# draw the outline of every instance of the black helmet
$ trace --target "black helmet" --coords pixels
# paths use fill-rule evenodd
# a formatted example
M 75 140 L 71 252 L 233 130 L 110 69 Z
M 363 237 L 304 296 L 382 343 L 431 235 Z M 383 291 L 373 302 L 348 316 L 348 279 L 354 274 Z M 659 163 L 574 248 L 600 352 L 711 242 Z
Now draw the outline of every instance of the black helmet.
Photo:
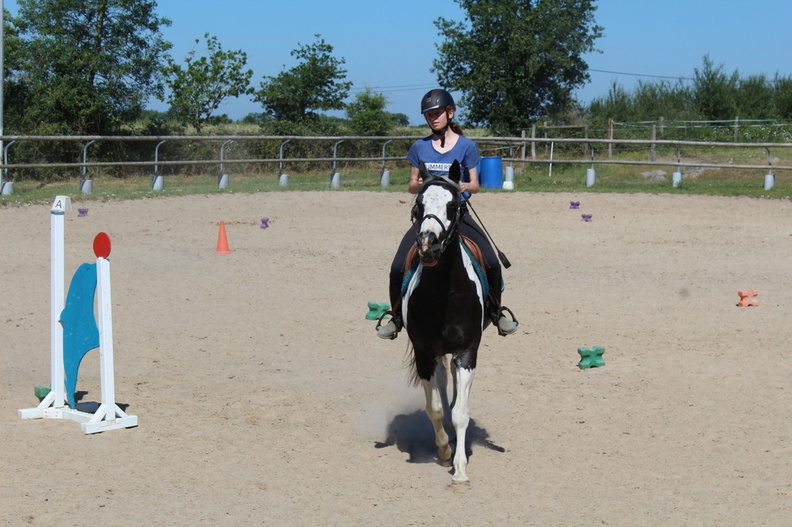
M 453 107 L 455 106 L 453 98 L 446 90 L 440 89 L 434 89 L 425 94 L 421 102 L 421 113 L 424 114 L 429 111 L 435 110 L 441 108 Z

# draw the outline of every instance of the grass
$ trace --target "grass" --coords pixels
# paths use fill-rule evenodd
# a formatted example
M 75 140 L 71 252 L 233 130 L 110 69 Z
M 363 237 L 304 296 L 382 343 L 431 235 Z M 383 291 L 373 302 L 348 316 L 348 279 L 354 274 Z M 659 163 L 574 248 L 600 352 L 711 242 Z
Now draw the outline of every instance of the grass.
M 586 171 L 590 164 L 553 164 L 551 173 L 549 163 L 514 164 L 514 192 L 676 193 L 681 194 L 760 197 L 782 199 L 792 199 L 792 172 L 785 170 L 775 171 L 775 187 L 768 191 L 764 190 L 764 179 L 767 169 L 731 169 L 728 164 L 761 165 L 768 160 L 764 149 L 752 148 L 733 149 L 722 148 L 705 148 L 685 152 L 684 162 L 722 163 L 725 167 L 700 171 L 683 167 L 683 182 L 677 189 L 671 185 L 671 175 L 676 169 L 676 152 L 668 149 L 656 153 L 657 159 L 669 163 L 665 165 L 596 165 L 596 184 L 591 187 L 586 187 Z M 19 206 L 29 204 L 49 204 L 56 195 L 66 195 L 80 201 L 98 201 L 148 199 L 162 196 L 227 193 L 284 192 L 293 190 L 310 191 L 331 190 L 331 171 L 289 174 L 287 187 L 280 186 L 277 173 L 241 172 L 243 165 L 231 166 L 229 189 L 219 190 L 217 174 L 166 175 L 163 191 L 152 191 L 152 177 L 143 175 L 126 177 L 94 176 L 93 194 L 81 194 L 79 178 L 56 182 L 14 181 L 14 194 L 0 197 L 0 206 Z M 383 192 L 406 192 L 409 171 L 405 162 L 390 170 L 390 186 L 382 187 L 380 183 L 380 166 L 375 163 L 365 167 L 351 165 L 339 168 L 341 187 L 335 191 L 357 190 Z M 648 152 L 632 150 L 616 153 L 613 158 L 619 160 L 648 161 Z M 557 151 L 555 159 L 580 159 L 580 151 L 565 152 Z M 645 177 L 644 172 L 663 170 L 665 180 L 653 181 Z M 775 157 L 772 164 L 788 166 L 792 165 L 791 159 Z M 787 150 L 780 146 L 774 154 L 778 156 Z M 485 192 L 510 192 L 488 188 Z M 547 159 L 546 152 L 537 152 L 540 157 Z

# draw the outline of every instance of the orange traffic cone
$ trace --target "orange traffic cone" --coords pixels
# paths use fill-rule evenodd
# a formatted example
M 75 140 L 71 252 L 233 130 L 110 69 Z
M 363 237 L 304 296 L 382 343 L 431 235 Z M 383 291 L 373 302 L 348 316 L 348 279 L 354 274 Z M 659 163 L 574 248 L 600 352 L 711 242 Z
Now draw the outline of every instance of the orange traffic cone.
M 231 254 L 231 251 L 229 249 L 226 233 L 225 225 L 223 221 L 220 222 L 219 230 L 217 246 L 216 254 Z

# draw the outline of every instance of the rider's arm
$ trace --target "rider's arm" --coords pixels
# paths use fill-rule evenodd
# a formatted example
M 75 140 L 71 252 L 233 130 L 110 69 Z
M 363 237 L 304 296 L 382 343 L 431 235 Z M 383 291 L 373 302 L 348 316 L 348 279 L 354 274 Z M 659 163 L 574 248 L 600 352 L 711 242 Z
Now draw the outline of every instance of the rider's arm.
M 410 178 L 408 186 L 409 192 L 413 194 L 417 193 L 423 181 L 419 174 L 419 168 L 412 165 L 411 169 Z
M 461 189 L 471 194 L 475 194 L 479 192 L 480 188 L 479 181 L 477 173 L 477 167 L 474 166 L 469 169 L 469 176 L 470 182 L 461 182 L 460 185 Z

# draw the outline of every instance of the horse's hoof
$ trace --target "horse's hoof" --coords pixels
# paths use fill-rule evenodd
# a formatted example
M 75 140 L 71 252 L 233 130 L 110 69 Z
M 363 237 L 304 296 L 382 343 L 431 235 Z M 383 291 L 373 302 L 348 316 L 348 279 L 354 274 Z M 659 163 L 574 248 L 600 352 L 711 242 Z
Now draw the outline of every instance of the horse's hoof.
M 468 477 L 464 475 L 464 478 L 460 478 L 458 479 L 454 476 L 452 476 L 452 486 L 458 488 L 465 488 L 470 486 L 470 481 Z

